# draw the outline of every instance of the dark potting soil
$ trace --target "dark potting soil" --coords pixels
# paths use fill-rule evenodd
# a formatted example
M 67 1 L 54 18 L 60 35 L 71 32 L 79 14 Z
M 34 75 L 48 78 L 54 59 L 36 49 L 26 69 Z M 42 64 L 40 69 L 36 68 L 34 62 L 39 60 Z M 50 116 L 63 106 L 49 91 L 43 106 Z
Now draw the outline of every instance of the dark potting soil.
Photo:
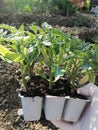
M 45 80 L 39 76 L 33 76 L 31 81 L 28 85 L 27 91 L 20 90 L 20 94 L 26 97 L 30 97 L 39 96 L 43 97 L 47 95 L 60 96 L 69 96 L 75 98 L 83 99 L 86 100 L 90 98 L 88 97 L 77 93 L 77 91 L 72 91 L 71 86 L 70 88 L 70 83 L 68 79 L 64 77 L 62 77 L 54 84 L 53 84 L 51 89 L 49 89 L 49 85 L 48 81 Z
M 46 95 L 62 96 L 70 95 L 69 94 L 71 91 L 69 80 L 63 77 L 58 80 L 57 82 L 52 85 L 51 89 L 50 90 L 49 85 L 48 81 L 47 81 L 43 79 L 39 76 L 33 76 L 29 84 L 28 85 L 27 90 L 26 92 L 22 90 L 21 92 L 20 90 L 20 94 L 26 97 L 42 96 L 44 97 Z

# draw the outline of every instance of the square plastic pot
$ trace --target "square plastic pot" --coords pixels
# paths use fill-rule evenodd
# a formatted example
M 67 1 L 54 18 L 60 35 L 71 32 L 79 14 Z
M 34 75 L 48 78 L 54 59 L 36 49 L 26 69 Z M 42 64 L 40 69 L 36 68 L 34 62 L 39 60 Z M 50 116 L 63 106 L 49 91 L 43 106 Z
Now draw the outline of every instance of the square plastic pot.
M 41 116 L 42 108 L 43 102 L 42 104 L 43 100 L 42 97 L 36 96 L 32 98 L 33 97 L 25 97 L 19 94 L 19 96 L 21 99 L 22 106 L 24 118 L 25 121 L 34 121 L 39 120 Z
M 66 121 L 73 122 L 77 122 L 78 121 L 81 114 L 87 102 L 90 102 L 90 100 L 76 98 L 66 97 L 66 101 L 64 106 L 63 115 L 63 120 Z
M 65 101 L 65 97 L 51 96 L 47 95 L 45 98 L 44 107 L 45 116 L 47 120 L 61 120 L 63 109 Z

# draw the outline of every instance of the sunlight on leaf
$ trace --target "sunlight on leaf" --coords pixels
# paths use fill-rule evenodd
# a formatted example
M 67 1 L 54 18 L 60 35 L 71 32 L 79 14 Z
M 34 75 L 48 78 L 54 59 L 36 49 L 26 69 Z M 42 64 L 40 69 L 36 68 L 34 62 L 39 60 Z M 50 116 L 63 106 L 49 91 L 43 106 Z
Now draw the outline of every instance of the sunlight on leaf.
M 10 50 L 5 47 L 1 45 L 0 46 L 0 54 L 6 58 L 14 62 L 22 62 L 22 60 L 19 54 L 15 53 L 16 52 L 11 52 Z

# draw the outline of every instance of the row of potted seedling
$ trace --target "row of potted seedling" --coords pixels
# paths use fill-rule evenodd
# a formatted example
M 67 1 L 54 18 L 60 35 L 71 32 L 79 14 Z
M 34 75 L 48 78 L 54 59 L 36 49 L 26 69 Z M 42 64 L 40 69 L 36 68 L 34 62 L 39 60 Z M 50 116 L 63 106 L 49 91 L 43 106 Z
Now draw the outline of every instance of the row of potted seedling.
M 49 95 L 45 97 L 44 102 L 43 104 L 43 98 L 38 96 L 32 98 L 30 97 L 25 97 L 19 96 L 21 97 L 22 105 L 24 116 L 25 121 L 32 121 L 39 120 L 41 118 L 42 108 L 44 109 L 45 118 L 48 120 L 63 120 L 73 122 L 77 122 L 86 104 L 86 103 L 90 102 L 89 98 L 88 100 L 84 99 L 76 99 L 68 97 L 51 96 L 50 97 Z
M 32 107 L 33 101 L 37 100 L 40 98 L 34 96 L 39 96 L 32 91 L 30 91 L 34 94 L 27 95 L 28 91 L 30 92 L 29 88 L 30 83 L 33 77 L 37 75 L 48 82 L 48 86 L 47 86 L 49 91 L 53 91 L 54 93 L 55 94 L 51 96 L 56 96 L 55 91 L 59 91 L 60 87 L 56 90 L 55 90 L 54 86 L 60 78 L 64 78 L 64 80 L 66 76 L 70 83 L 70 88 L 69 97 L 73 98 L 71 97 L 79 96 L 77 93 L 77 88 L 81 87 L 85 84 L 89 82 L 94 82 L 95 78 L 95 70 L 97 70 L 98 60 L 98 46 L 97 44 L 93 44 L 87 43 L 83 41 L 76 36 L 72 36 L 71 34 L 66 34 L 58 29 L 54 28 L 46 23 L 43 23 L 41 27 L 37 26 L 33 24 L 29 27 L 29 31 L 25 31 L 24 27 L 22 24 L 18 30 L 16 27 L 2 24 L 1 26 L 0 24 L 0 57 L 7 62 L 18 62 L 20 65 L 20 69 L 21 77 L 20 81 L 18 78 L 18 80 L 22 87 L 20 93 L 23 106 L 27 106 L 31 105 L 31 107 L 30 108 L 26 108 L 22 111 L 27 113 L 27 115 L 32 115 L 29 113 L 31 108 L 32 109 L 32 113 L 36 116 L 36 112 L 33 111 L 36 110 L 35 106 L 37 105 L 41 105 L 42 107 L 42 98 L 40 99 L 41 103 L 38 103 L 39 101 Z M 59 104 L 57 100 L 55 105 L 58 110 L 59 106 L 62 112 L 63 107 L 63 105 L 61 109 L 61 100 Z M 45 112 L 46 114 L 46 109 L 50 110 L 52 109 L 48 107 L 48 103 L 46 103 L 45 104 Z M 63 103 L 68 101 L 68 97 L 67 100 L 64 95 L 63 95 L 62 100 L 63 98 Z M 32 104 L 29 100 L 28 100 L 31 95 Z M 25 104 L 24 98 L 26 98 L 27 102 L 27 104 Z M 49 111 L 49 115 L 50 113 L 49 119 L 52 116 Z M 66 93 L 65 89 L 62 90 L 64 90 L 63 94 Z M 48 96 L 49 100 L 48 102 L 52 100 Z M 44 96 L 48 95 L 49 95 L 47 92 Z M 58 97 L 54 97 L 56 101 Z M 68 103 L 64 103 L 67 104 L 64 106 L 68 106 Z M 47 98 L 45 98 L 45 102 L 47 101 Z M 78 104 L 77 102 L 78 106 L 81 106 Z M 67 114 L 69 114 L 68 111 Z M 63 86 L 66 87 L 68 86 Z

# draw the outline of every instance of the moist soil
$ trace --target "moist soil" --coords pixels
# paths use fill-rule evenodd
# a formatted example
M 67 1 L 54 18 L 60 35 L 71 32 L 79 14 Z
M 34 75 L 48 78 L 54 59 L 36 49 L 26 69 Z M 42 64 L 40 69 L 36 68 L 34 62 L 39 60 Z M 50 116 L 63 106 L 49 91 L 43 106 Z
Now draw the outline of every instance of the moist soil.
M 58 128 L 51 123 L 51 122 L 46 120 L 43 113 L 41 118 L 39 121 L 29 122 L 25 122 L 23 118 L 23 116 L 19 116 L 17 112 L 21 107 L 21 104 L 20 99 L 18 96 L 17 89 L 21 88 L 17 80 L 17 78 L 18 78 L 15 72 L 19 66 L 18 64 L 10 64 L 3 62 L 5 61 L 0 60 L 0 106 L 0 130 L 60 130 L 62 129 Z M 85 13 L 79 13 L 75 15 L 67 17 L 68 16 L 64 16 L 52 14 L 17 14 L 13 15 L 1 14 L 0 17 L 0 23 L 3 23 L 15 26 L 16 26 L 18 29 L 20 25 L 23 24 L 25 25 L 25 29 L 28 30 L 28 25 L 34 22 L 36 22 L 37 26 L 38 24 L 40 27 L 43 22 L 47 22 L 55 27 L 60 29 L 64 31 L 65 32 L 70 32 L 74 35 L 77 35 L 82 39 L 89 42 L 93 42 L 93 38 L 96 36 L 98 36 L 98 17 L 97 19 L 94 15 Z M 35 82 L 33 77 L 32 82 L 33 83 L 29 86 L 31 87 L 31 85 L 34 92 L 36 86 L 37 89 L 32 96 L 38 92 L 40 87 L 40 89 L 43 88 L 41 92 L 42 96 L 44 92 L 44 94 L 51 93 L 50 90 L 49 90 L 44 87 L 48 86 L 48 83 L 47 82 L 42 80 L 40 77 L 36 77 L 36 81 Z M 67 89 L 63 87 L 65 90 L 60 89 L 60 93 L 62 93 L 63 96 L 65 94 L 61 92 L 63 92 Z M 62 78 L 61 80 L 56 83 L 60 85 L 63 83 Z M 43 86 L 43 82 L 47 83 L 46 84 L 46 86 Z M 37 81 L 40 81 L 41 87 L 39 84 L 38 86 L 39 82 Z M 52 91 L 52 94 L 54 94 L 55 92 Z M 57 96 L 59 93 L 56 93 Z M 68 86 L 68 81 L 67 84 Z
M 47 95 L 61 96 L 65 96 L 70 95 L 71 90 L 69 80 L 67 78 L 63 77 L 58 80 L 58 81 L 51 85 L 53 86 L 50 88 L 49 89 L 49 84 L 47 80 L 45 80 L 39 76 L 32 76 L 32 78 L 30 82 L 31 83 L 28 83 L 26 91 L 24 89 L 24 91 L 20 89 L 19 91 L 21 95 L 25 96 L 26 97 L 31 97 L 38 96 L 45 97 Z

